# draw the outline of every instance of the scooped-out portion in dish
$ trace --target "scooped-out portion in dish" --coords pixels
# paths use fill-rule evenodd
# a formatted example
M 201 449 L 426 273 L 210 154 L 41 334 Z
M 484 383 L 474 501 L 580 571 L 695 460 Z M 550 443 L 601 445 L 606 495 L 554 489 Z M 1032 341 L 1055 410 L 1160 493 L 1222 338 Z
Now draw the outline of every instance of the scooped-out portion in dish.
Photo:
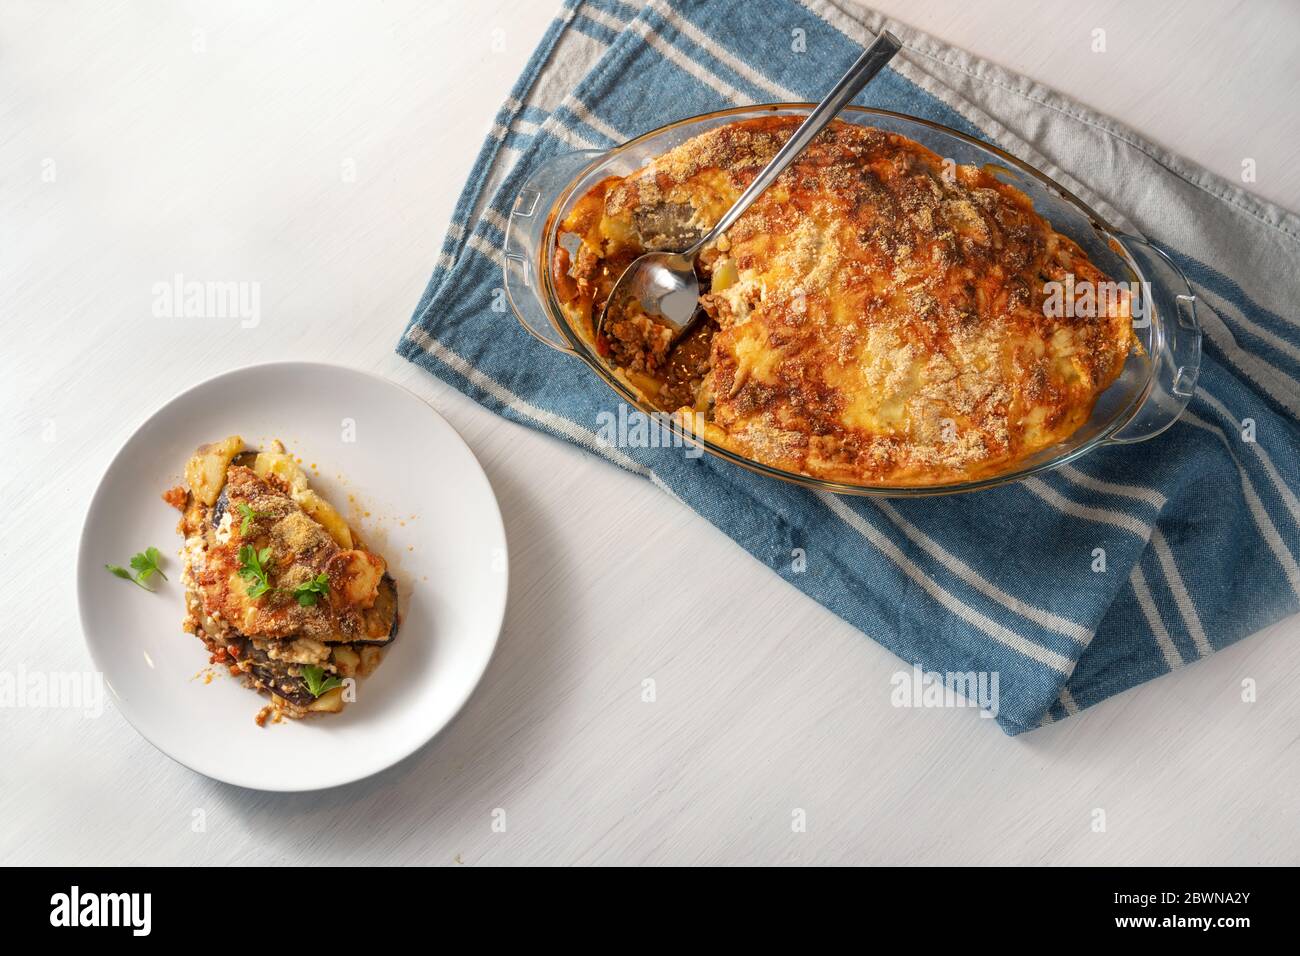
M 558 227 L 549 280 L 570 324 L 648 405 L 676 415 L 684 427 L 743 458 L 786 471 L 852 485 L 920 487 L 978 480 L 1013 471 L 1026 459 L 1065 440 L 1089 419 L 1098 396 L 1115 381 L 1136 344 L 1130 289 L 1108 278 L 1076 244 L 1036 213 L 1029 198 L 982 168 L 956 165 L 902 135 L 835 120 L 726 233 L 697 258 L 703 317 L 681 340 L 634 305 L 608 317 L 598 341 L 593 328 L 615 282 L 630 262 L 648 249 L 685 248 L 719 219 L 798 126 L 801 117 L 774 115 L 721 125 L 684 142 L 628 176 L 605 178 L 579 199 Z
M 355 681 L 372 673 L 399 629 L 397 590 L 384 559 L 370 550 L 332 505 L 310 488 L 306 473 L 277 440 L 265 451 L 247 451 L 241 438 L 233 436 L 198 448 L 185 467 L 185 484 L 164 493 L 164 500 L 183 511 L 178 530 L 184 539 L 185 630 L 201 639 L 211 654 L 210 663 L 226 666 L 248 686 L 270 695 L 270 703 L 257 715 L 258 722 L 340 711 L 356 698 Z

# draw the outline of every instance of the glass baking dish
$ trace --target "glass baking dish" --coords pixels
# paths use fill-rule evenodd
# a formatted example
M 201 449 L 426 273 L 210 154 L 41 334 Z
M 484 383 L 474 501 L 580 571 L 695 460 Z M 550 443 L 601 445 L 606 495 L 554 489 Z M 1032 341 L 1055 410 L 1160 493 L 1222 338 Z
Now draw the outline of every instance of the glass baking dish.
M 1045 175 L 1004 151 L 937 123 L 882 110 L 848 106 L 839 119 L 900 134 L 959 164 L 980 166 L 1027 195 L 1036 209 L 1055 229 L 1077 242 L 1110 279 L 1134 283 L 1146 294 L 1146 314 L 1133 322 L 1143 353 L 1131 353 L 1118 379 L 1099 397 L 1090 419 L 1067 439 L 1020 461 L 1013 470 L 967 482 L 922 486 L 860 485 L 838 483 L 772 467 L 721 447 L 674 422 L 672 426 L 681 439 L 727 461 L 777 479 L 839 494 L 909 497 L 967 492 L 995 486 L 1057 468 L 1105 445 L 1145 441 L 1171 426 L 1193 396 L 1200 363 L 1201 337 L 1197 316 L 1198 303 L 1184 274 L 1162 250 L 1139 237 L 1118 232 L 1078 198 Z M 559 226 L 578 199 L 593 185 L 608 176 L 625 176 L 684 141 L 711 128 L 749 118 L 773 114 L 805 115 L 813 104 L 772 104 L 718 111 L 674 122 L 613 148 L 563 154 L 542 164 L 518 193 L 507 225 L 504 264 L 505 288 L 516 317 L 528 332 L 550 347 L 580 359 L 623 400 L 648 415 L 665 416 L 622 379 L 566 319 L 552 287 L 550 264 Z

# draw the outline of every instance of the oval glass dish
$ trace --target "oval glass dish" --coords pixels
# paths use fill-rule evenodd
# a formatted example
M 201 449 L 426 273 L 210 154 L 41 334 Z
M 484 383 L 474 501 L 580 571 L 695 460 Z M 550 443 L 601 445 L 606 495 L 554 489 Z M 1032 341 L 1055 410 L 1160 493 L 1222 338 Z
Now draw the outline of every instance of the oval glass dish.
M 713 443 L 674 422 L 671 427 L 685 440 L 720 458 L 777 479 L 839 494 L 913 497 L 973 491 L 1028 477 L 1066 464 L 1105 444 L 1139 442 L 1170 428 L 1191 399 L 1199 369 L 1201 348 L 1196 299 L 1184 274 L 1163 251 L 1140 237 L 1119 233 L 1079 199 L 1045 175 L 1007 153 L 948 127 L 889 111 L 848 106 L 838 119 L 900 134 L 961 165 L 977 166 L 1024 193 L 1054 229 L 1074 240 L 1111 279 L 1140 285 L 1146 297 L 1145 315 L 1134 320 L 1134 331 L 1143 349 L 1131 352 L 1117 380 L 1099 396 L 1090 418 L 1068 438 L 1022 459 L 1009 471 L 967 482 L 917 486 L 843 484 L 769 466 Z M 661 415 L 596 352 L 588 337 L 568 323 L 553 287 L 551 261 L 557 243 L 559 227 L 575 203 L 594 185 L 609 176 L 627 176 L 658 156 L 708 129 L 745 119 L 776 114 L 806 115 L 812 104 L 775 104 L 718 111 L 669 124 L 611 149 L 567 153 L 547 161 L 536 170 L 516 198 L 505 234 L 504 284 L 515 315 L 527 331 L 548 346 L 582 360 L 622 399 L 646 414 Z

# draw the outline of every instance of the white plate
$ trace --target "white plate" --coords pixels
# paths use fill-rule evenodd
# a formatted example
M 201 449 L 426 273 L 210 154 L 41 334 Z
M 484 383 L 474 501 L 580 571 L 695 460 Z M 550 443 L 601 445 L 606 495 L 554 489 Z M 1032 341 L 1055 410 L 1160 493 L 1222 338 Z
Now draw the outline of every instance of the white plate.
M 490 661 L 503 618 L 507 596 L 506 543 L 498 505 L 483 470 L 458 434 L 424 402 L 390 381 L 355 370 L 325 364 L 290 362 L 241 368 L 197 385 L 166 404 L 138 429 L 110 464 L 89 506 L 78 553 L 78 588 L 81 622 L 90 652 L 120 710 L 148 741 L 186 766 L 217 780 L 261 790 L 300 791 L 336 786 L 374 774 L 410 755 L 446 725 L 467 700 Z M 314 486 L 387 559 L 400 591 L 401 630 L 374 674 L 358 682 L 357 699 L 340 713 L 258 727 L 253 718 L 267 699 L 224 672 L 205 683 L 208 654 L 198 639 L 180 630 L 183 611 L 178 513 L 159 494 L 182 481 L 183 466 L 198 444 L 238 433 L 254 449 L 278 437 L 303 463 Z M 169 582 L 157 581 L 155 595 L 107 573 L 105 563 L 127 566 L 131 555 L 153 544 L 163 553 Z

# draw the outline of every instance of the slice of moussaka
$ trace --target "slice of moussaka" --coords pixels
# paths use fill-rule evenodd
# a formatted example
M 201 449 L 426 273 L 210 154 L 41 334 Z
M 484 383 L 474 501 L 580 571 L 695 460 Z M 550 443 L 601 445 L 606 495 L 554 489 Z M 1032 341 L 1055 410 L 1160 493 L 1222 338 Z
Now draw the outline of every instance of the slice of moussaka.
M 205 642 L 212 663 L 226 666 L 249 686 L 270 695 L 270 702 L 258 715 L 258 721 L 336 712 L 357 698 L 355 682 L 377 668 L 385 646 L 396 638 L 399 622 L 396 585 L 383 558 L 371 551 L 336 509 L 310 488 L 306 474 L 277 441 L 264 451 L 246 450 L 241 438 L 235 436 L 200 446 L 185 467 L 185 485 L 167 491 L 163 498 L 183 512 L 178 528 L 184 539 L 185 629 Z
M 568 320 L 650 405 L 677 415 L 716 445 L 761 464 L 828 481 L 871 486 L 928 486 L 976 480 L 1014 470 L 1027 458 L 1066 439 L 1089 419 L 1098 396 L 1116 380 L 1135 345 L 1129 290 L 1109 280 L 1079 246 L 1038 214 L 1027 196 L 982 167 L 956 165 L 902 135 L 842 121 L 832 122 L 735 224 L 698 256 L 702 318 L 682 340 L 635 308 L 607 316 L 599 342 L 592 329 L 618 277 L 632 260 L 650 248 L 684 248 L 715 224 L 792 134 L 802 117 L 774 116 L 732 122 L 693 137 L 626 176 L 602 179 L 577 201 L 558 229 L 549 278 Z

